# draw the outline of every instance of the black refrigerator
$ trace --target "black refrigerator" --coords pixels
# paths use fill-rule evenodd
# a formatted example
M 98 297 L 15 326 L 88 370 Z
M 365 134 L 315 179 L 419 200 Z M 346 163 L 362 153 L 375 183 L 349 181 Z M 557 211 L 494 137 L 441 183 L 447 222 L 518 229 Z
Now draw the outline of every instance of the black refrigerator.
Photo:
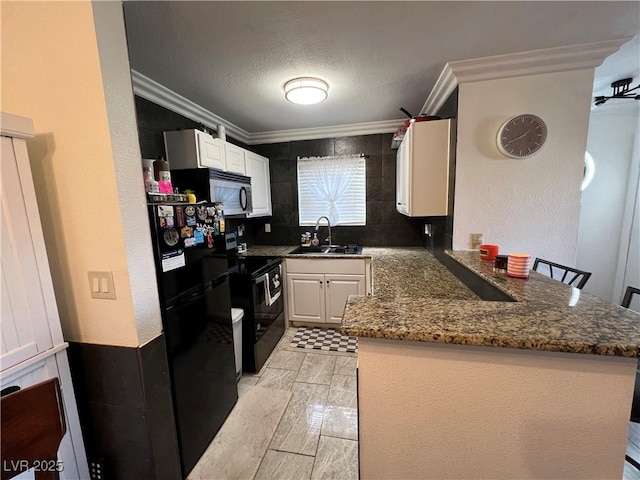
M 224 240 L 224 217 L 222 204 L 175 204 L 149 204 L 148 208 L 155 255 L 158 286 L 171 380 L 175 416 L 183 478 L 189 474 L 223 424 L 238 399 L 232 327 L 228 266 Z

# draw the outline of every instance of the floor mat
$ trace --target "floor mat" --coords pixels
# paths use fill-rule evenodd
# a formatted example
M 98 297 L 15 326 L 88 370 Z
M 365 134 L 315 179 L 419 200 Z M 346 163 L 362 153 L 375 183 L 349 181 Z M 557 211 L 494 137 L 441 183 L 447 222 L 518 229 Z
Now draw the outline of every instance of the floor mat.
M 308 349 L 319 350 L 342 352 L 357 353 L 357 337 L 345 336 L 333 329 L 326 330 L 318 328 L 309 329 L 301 326 L 296 333 L 292 340 L 291 346 Z

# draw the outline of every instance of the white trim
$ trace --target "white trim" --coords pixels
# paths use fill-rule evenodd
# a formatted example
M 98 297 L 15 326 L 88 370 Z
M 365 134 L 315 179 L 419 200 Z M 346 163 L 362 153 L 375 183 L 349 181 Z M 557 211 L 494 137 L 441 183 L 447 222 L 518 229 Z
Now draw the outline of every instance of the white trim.
M 622 45 L 632 39 L 631 36 L 612 40 L 575 45 L 541 49 L 502 55 L 483 57 L 474 59 L 451 62 L 449 64 L 459 83 L 463 83 L 548 73 L 569 71 L 594 68 L 600 65 L 606 57 L 618 50 Z
M 640 132 L 636 127 L 636 131 L 633 142 L 632 156 L 629 168 L 625 202 L 623 213 L 622 224 L 618 249 L 618 257 L 615 273 L 613 295 L 613 301 L 619 304 L 621 301 L 626 287 L 625 283 L 629 259 L 629 255 L 632 233 L 632 229 L 637 227 L 637 223 L 640 213 L 636 210 L 640 193 L 640 154 L 637 152 L 640 147 Z
M 616 51 L 624 44 L 634 37 L 629 36 L 612 40 L 567 46 L 556 47 L 456 61 L 447 63 L 433 88 L 422 109 L 422 113 L 435 114 L 458 84 L 496 79 L 594 68 L 600 65 L 604 59 Z
M 29 138 L 34 136 L 34 128 L 32 119 L 5 112 L 0 112 L 0 132 L 2 136 L 17 138 Z
M 47 359 L 68 348 L 68 343 L 64 342 L 42 352 L 41 353 L 30 358 L 1 372 L 0 376 L 0 380 L 3 386 L 13 381 L 23 375 L 26 369 L 31 369 L 36 364 L 46 362 Z
M 255 144 L 272 143 L 301 140 L 317 139 L 335 137 L 389 133 L 393 133 L 403 124 L 406 119 L 389 120 L 354 124 L 336 125 L 323 127 L 307 128 L 253 133 L 249 134 L 249 145 Z
M 131 74 L 134 95 L 135 94 L 179 114 L 210 127 L 221 125 L 225 126 L 227 134 L 242 142 L 247 143 L 250 135 L 247 131 L 243 129 L 202 107 L 190 100 L 178 94 L 157 82 L 132 69 Z
M 433 88 L 420 112 L 429 115 L 435 115 L 458 85 L 458 81 L 449 63 L 447 63 L 443 69 Z
M 322 127 L 250 133 L 202 107 L 153 80 L 132 69 L 131 74 L 134 94 L 139 96 L 179 114 L 210 127 L 221 125 L 226 126 L 227 134 L 238 140 L 250 145 L 256 144 L 325 138 L 336 136 L 342 136 L 363 135 L 395 132 L 403 123 L 405 119 L 390 120 Z

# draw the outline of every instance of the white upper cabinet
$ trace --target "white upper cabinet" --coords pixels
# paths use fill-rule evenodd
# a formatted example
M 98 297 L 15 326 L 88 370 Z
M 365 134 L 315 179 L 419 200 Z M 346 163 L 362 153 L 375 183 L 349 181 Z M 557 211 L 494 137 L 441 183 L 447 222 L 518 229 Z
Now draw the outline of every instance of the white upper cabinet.
M 408 216 L 443 216 L 448 214 L 449 168 L 450 150 L 451 120 L 433 120 L 435 121 L 413 122 L 407 131 L 397 153 L 396 204 L 399 212 Z
M 171 169 L 181 169 L 205 167 L 226 170 L 225 149 L 225 142 L 206 133 L 195 129 L 189 129 L 191 130 L 169 131 L 164 132 L 165 149 L 168 161 Z
M 272 207 L 270 181 L 269 159 L 249 151 L 245 151 L 245 155 L 246 175 L 251 177 L 253 209 L 253 213 L 246 215 L 250 217 L 272 216 Z
M 248 175 L 245 165 L 245 154 L 249 152 L 242 148 L 230 143 L 226 142 L 225 144 L 226 171 L 236 173 L 243 175 Z

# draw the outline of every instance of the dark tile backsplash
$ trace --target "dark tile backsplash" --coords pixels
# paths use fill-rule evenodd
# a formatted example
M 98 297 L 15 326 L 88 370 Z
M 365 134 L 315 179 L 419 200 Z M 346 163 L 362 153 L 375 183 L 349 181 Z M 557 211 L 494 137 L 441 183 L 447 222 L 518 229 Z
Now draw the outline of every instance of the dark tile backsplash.
M 375 134 L 369 135 L 286 142 L 274 144 L 252 145 L 254 151 L 269 158 L 272 189 L 273 217 L 256 222 L 255 244 L 295 245 L 299 243 L 300 234 L 306 231 L 312 231 L 313 227 L 299 227 L 299 219 L 297 181 L 297 157 L 343 155 L 363 153 L 366 157 L 366 178 L 367 226 L 342 226 L 332 227 L 333 242 L 339 244 L 356 243 L 367 246 L 424 246 L 423 231 L 425 218 L 410 218 L 398 213 L 395 206 L 396 151 L 391 149 L 392 134 Z M 264 233 L 264 226 L 267 222 L 271 224 L 271 233 Z M 321 227 L 320 238 L 326 237 L 326 227 Z
M 273 216 L 254 219 L 228 219 L 227 231 L 237 231 L 238 225 L 243 224 L 245 235 L 238 241 L 253 244 L 294 245 L 299 243 L 301 232 L 312 231 L 313 227 L 300 227 L 298 223 L 297 157 L 320 156 L 362 153 L 366 155 L 367 183 L 366 193 L 367 209 L 367 225 L 359 227 L 338 226 L 332 228 L 334 244 L 356 243 L 367 246 L 421 246 L 425 244 L 424 225 L 430 219 L 420 218 L 410 218 L 400 214 L 395 210 L 396 150 L 391 149 L 392 133 L 297 141 L 248 146 L 229 137 L 227 141 L 270 158 Z M 201 128 L 200 124 L 136 95 L 135 101 L 141 149 L 143 158 L 154 158 L 165 153 L 162 132 L 166 130 Z M 271 234 L 264 231 L 264 223 L 271 223 Z

